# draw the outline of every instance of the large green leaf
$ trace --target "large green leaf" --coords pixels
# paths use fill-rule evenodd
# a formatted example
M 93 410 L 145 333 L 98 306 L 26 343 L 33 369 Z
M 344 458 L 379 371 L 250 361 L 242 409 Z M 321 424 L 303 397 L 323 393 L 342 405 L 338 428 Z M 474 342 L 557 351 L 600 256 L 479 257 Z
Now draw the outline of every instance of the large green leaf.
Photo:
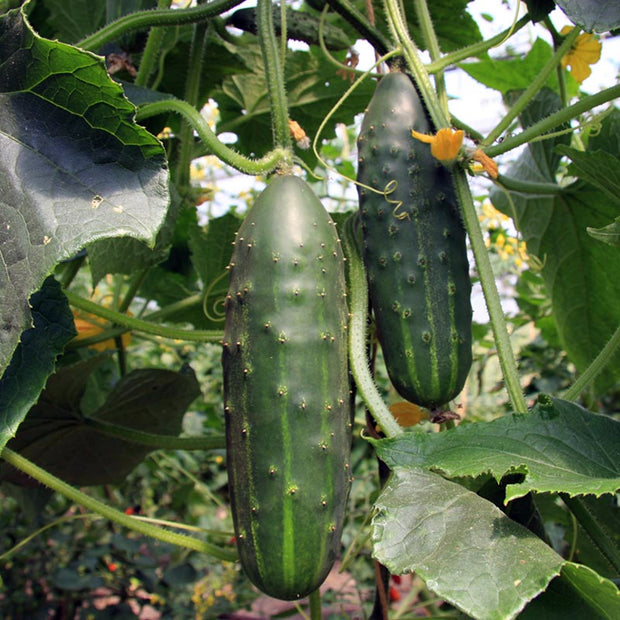
M 512 193 L 509 201 L 503 192 L 495 190 L 491 193 L 491 200 L 497 208 L 512 217 L 527 244 L 528 252 L 541 260 L 543 265 L 542 274 L 552 302 L 554 317 L 563 346 L 579 371 L 583 371 L 605 345 L 620 323 L 620 277 L 620 253 L 615 247 L 598 242 L 588 233 L 588 229 L 604 228 L 618 216 L 618 203 L 597 186 L 585 181 L 580 181 L 559 190 L 557 195 L 549 197 Z M 506 174 L 520 180 L 554 182 L 560 158 L 554 147 L 559 143 L 553 139 L 529 145 Z M 588 147 L 595 152 L 599 150 L 617 156 L 617 138 L 610 129 L 617 126 L 620 111 L 616 111 L 605 118 L 601 137 L 590 140 Z M 522 117 L 522 125 L 527 126 L 555 109 L 558 104 L 556 97 L 548 91 L 543 91 Z M 609 363 L 595 385 L 601 393 L 620 378 L 620 355 Z
M 61 354 L 65 346 L 76 334 L 72 315 L 65 297 L 56 281 L 50 277 L 45 281 L 43 286 L 29 300 L 34 326 L 23 333 L 19 344 L 8 367 L 0 380 L 0 450 L 14 434 L 30 408 L 36 401 L 48 377 L 54 370 L 56 357 Z
M 166 212 L 168 200 L 165 154 L 158 140 L 133 122 L 134 108 L 123 96 L 121 88 L 108 77 L 101 58 L 60 43 L 39 38 L 31 29 L 20 10 L 14 10 L 0 16 L 0 221 L 0 264 L 0 373 L 6 367 L 22 333 L 31 323 L 27 300 L 58 262 L 71 256 L 86 244 L 105 237 L 130 236 L 152 242 Z
M 63 368 L 50 378 L 37 404 L 33 407 L 8 446 L 53 474 L 73 485 L 83 486 L 122 482 L 126 476 L 153 448 L 105 435 L 90 425 L 82 410 L 82 400 L 93 366 L 92 360 Z M 115 387 L 101 406 L 89 416 L 101 421 L 155 434 L 178 435 L 181 430 L 181 422 L 187 407 L 201 393 L 192 369 L 176 372 L 160 369 L 140 369 L 127 374 Z M 14 483 L 33 484 L 6 464 L 0 467 L 0 478 Z
M 449 477 L 469 476 L 475 477 L 488 472 L 498 480 L 510 473 L 520 473 L 524 475 L 523 481 L 506 486 L 506 502 L 531 492 L 564 492 L 570 495 L 615 493 L 620 487 L 620 423 L 609 417 L 592 413 L 573 403 L 544 396 L 529 413 L 505 416 L 488 423 L 463 424 L 448 432 L 433 434 L 416 431 L 375 442 L 378 455 L 391 467 L 401 466 L 420 467 L 442 472 Z
M 374 556 L 394 574 L 414 571 L 424 579 L 428 588 L 472 617 L 488 620 L 508 620 L 515 617 L 527 603 L 547 587 L 548 583 L 560 572 L 563 559 L 527 529 L 506 517 L 497 507 L 461 486 L 423 469 L 396 467 L 375 505 L 376 513 L 372 522 Z

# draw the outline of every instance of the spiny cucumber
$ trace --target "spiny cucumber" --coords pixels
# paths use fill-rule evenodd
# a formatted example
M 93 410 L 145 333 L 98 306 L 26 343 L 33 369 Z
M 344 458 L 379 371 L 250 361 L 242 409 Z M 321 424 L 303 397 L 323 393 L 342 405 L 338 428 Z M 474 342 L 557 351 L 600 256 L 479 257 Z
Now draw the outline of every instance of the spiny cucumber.
M 429 145 L 413 138 L 411 130 L 430 135 L 435 130 L 410 76 L 395 70 L 381 79 L 365 113 L 358 140 L 358 192 L 364 242 L 363 256 L 368 278 L 370 302 L 374 313 L 379 339 L 390 378 L 399 394 L 410 401 L 431 409 L 440 408 L 461 392 L 471 365 L 471 287 L 466 249 L 466 237 L 456 198 L 450 171 L 431 155 Z
M 268 595 L 285 600 L 299 599 L 317 589 L 326 577 L 338 553 L 350 478 L 351 411 L 346 339 L 347 311 L 343 254 L 335 225 L 309 186 L 295 176 L 279 176 L 269 183 L 248 212 L 238 232 L 231 261 L 223 349 L 224 390 L 229 484 L 236 538 L 242 566 L 253 583 Z

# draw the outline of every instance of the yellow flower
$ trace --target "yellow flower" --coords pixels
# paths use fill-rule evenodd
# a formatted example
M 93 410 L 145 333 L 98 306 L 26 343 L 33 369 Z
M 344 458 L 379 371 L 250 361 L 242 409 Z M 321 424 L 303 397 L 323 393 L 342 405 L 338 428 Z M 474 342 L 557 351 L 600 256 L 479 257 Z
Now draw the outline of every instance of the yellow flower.
M 431 145 L 431 154 L 437 159 L 445 163 L 451 163 L 456 157 L 462 145 L 464 133 L 462 130 L 454 130 L 450 128 L 442 128 L 434 135 L 429 135 L 420 133 L 414 130 L 411 132 L 413 137 L 423 142 Z
M 590 65 L 595 64 L 600 59 L 601 53 L 601 44 L 592 33 L 582 33 L 577 38 L 571 49 L 562 59 L 562 67 L 571 66 L 571 73 L 575 80 L 580 83 L 590 76 L 591 72 Z M 566 26 L 562 29 L 560 34 L 565 35 L 572 30 L 572 26 Z
M 103 332 L 106 328 L 110 327 L 110 324 L 93 314 L 85 312 L 80 312 L 73 310 L 74 322 L 77 333 L 76 339 L 80 340 L 96 336 Z M 106 350 L 116 348 L 116 343 L 114 339 L 108 339 L 91 345 L 93 349 L 102 352 Z M 131 332 L 126 332 L 121 337 L 123 347 L 127 347 L 131 339 Z M 131 312 L 127 312 L 128 316 L 132 316 Z

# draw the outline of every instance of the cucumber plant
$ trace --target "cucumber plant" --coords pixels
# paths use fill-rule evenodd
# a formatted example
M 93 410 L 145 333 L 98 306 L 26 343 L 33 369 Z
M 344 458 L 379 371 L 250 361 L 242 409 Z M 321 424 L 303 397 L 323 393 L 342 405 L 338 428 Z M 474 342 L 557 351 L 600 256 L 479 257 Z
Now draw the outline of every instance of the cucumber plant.
M 276 177 L 261 194 L 247 214 L 237 234 L 231 262 L 223 348 L 224 388 L 229 486 L 237 544 L 242 565 L 253 583 L 272 597 L 296 600 L 316 590 L 325 578 L 338 554 L 350 477 L 351 412 L 347 360 L 347 310 L 343 254 L 335 225 L 309 186 L 296 176 L 285 175 Z
M 410 77 L 401 71 L 394 70 L 381 79 L 365 113 L 358 139 L 358 187 L 361 222 L 364 239 L 363 256 L 368 278 L 369 296 L 387 369 L 391 380 L 399 394 L 416 404 L 433 409 L 440 409 L 461 391 L 471 366 L 471 287 L 464 229 L 450 171 L 431 155 L 429 146 L 412 136 L 411 130 L 426 134 L 434 132 L 434 128 Z

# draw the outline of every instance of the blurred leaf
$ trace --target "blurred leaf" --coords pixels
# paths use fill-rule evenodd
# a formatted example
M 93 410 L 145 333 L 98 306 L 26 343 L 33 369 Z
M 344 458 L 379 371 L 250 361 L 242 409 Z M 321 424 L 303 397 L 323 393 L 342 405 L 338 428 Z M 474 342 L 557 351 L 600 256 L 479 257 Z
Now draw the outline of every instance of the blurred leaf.
M 29 303 L 33 319 L 34 326 L 23 333 L 10 364 L 0 379 L 0 450 L 15 433 L 31 406 L 35 403 L 54 369 L 57 356 L 61 354 L 65 346 L 76 334 L 72 314 L 59 284 L 50 276 L 45 281 L 41 289 L 31 296 Z
M 93 359 L 76 365 L 63 368 L 49 378 L 48 383 L 37 404 L 33 407 L 8 446 L 12 449 L 70 484 L 81 486 L 121 483 L 127 475 L 153 448 L 105 435 L 89 425 L 82 412 L 81 400 L 93 368 Z M 188 406 L 201 391 L 191 368 L 180 372 L 158 369 L 140 369 L 133 371 L 120 380 L 101 407 L 89 417 L 102 421 L 155 434 L 178 435 L 181 431 L 182 419 Z M 26 485 L 34 483 L 7 465 L 0 465 L 0 479 Z
M 620 423 L 607 416 L 592 413 L 573 403 L 554 398 L 542 397 L 543 401 L 536 404 L 529 413 L 508 415 L 489 422 L 464 424 L 444 433 L 430 434 L 416 430 L 388 439 L 372 440 L 379 456 L 390 467 L 422 467 L 443 473 L 449 477 L 477 476 L 489 472 L 498 481 L 507 474 L 519 473 L 524 475 L 523 481 L 506 486 L 506 503 L 530 492 L 564 492 L 571 496 L 589 494 L 598 496 L 615 493 L 620 487 Z
M 581 26 L 584 30 L 602 32 L 614 30 L 620 27 L 620 4 L 614 0 L 555 0 L 572 22 L 577 25 Z
M 536 536 L 504 515 L 497 507 L 456 483 L 443 479 L 437 474 L 413 467 L 397 466 L 375 504 L 376 513 L 372 522 L 373 555 L 394 574 L 416 571 L 430 590 L 474 618 L 510 620 L 559 573 L 564 560 Z
M 549 13 L 555 9 L 555 4 L 554 0 L 524 0 L 529 14 L 533 22 L 538 22 L 545 18 Z
M 605 193 L 606 197 L 616 204 L 620 206 L 620 161 L 617 156 L 610 152 L 606 152 L 601 150 L 585 152 L 560 144 L 557 148 L 559 153 L 568 157 L 573 162 L 569 169 L 570 173 L 591 184 Z
M 492 190 L 491 199 L 496 208 L 512 217 L 527 244 L 528 254 L 537 256 L 543 262 L 542 275 L 551 299 L 554 316 L 563 347 L 580 373 L 586 368 L 607 342 L 620 322 L 620 304 L 610 302 L 620 298 L 620 254 L 615 247 L 595 241 L 588 232 L 588 228 L 603 228 L 618 216 L 617 202 L 593 184 L 580 181 L 562 189 L 553 197 L 532 197 L 511 193 L 510 203 L 502 191 Z M 529 145 L 508 172 L 508 176 L 533 181 L 554 182 L 560 159 L 558 139 L 550 139 Z M 620 111 L 615 111 L 603 121 L 601 135 L 590 139 L 588 148 L 617 155 L 617 137 L 612 129 L 617 127 Z M 521 124 L 525 127 L 549 114 L 559 105 L 557 98 L 545 89 L 524 113 Z M 596 394 L 602 394 L 620 378 L 620 354 L 612 359 L 594 383 Z M 571 138 L 565 135 L 559 139 L 561 145 Z
M 166 212 L 168 201 L 165 154 L 158 140 L 133 122 L 134 108 L 123 95 L 121 88 L 109 78 L 100 58 L 64 44 L 42 39 L 33 33 L 19 10 L 0 15 L 0 102 L 3 112 L 0 116 L 0 218 L 3 224 L 0 234 L 0 256 L 5 267 L 0 273 L 0 373 L 6 367 L 23 331 L 31 324 L 27 300 L 59 261 L 69 258 L 86 244 L 105 237 L 128 236 L 152 242 Z

